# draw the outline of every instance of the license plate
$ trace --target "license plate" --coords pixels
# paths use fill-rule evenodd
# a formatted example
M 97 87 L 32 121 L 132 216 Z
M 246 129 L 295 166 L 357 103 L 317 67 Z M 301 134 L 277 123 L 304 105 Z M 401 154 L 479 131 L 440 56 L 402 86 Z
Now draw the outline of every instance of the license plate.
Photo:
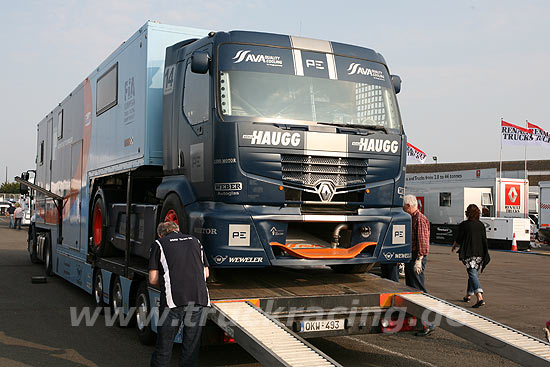
M 330 320 L 306 321 L 302 321 L 300 325 L 301 325 L 300 331 L 303 332 L 332 331 L 330 330 L 343 330 L 345 325 L 345 319 L 334 319 Z

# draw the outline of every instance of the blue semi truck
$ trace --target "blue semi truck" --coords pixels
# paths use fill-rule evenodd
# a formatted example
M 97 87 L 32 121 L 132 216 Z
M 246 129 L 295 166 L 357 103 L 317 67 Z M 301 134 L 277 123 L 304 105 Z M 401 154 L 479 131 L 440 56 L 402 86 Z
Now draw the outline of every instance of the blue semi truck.
M 407 262 L 410 257 L 410 217 L 401 210 L 405 179 L 406 141 L 396 98 L 401 82 L 398 76 L 391 75 L 383 57 L 371 49 L 338 43 L 284 35 L 245 31 L 213 32 L 148 22 L 104 61 L 38 124 L 35 193 L 36 219 L 32 225 L 28 251 L 33 262 L 43 262 L 48 274 L 57 274 L 93 294 L 98 305 L 109 304 L 126 311 L 132 306 L 151 308 L 159 294 L 146 286 L 146 263 L 158 221 L 176 221 L 183 231 L 200 238 L 213 268 L 230 268 L 284 266 L 327 266 L 340 273 L 366 273 L 375 263 Z

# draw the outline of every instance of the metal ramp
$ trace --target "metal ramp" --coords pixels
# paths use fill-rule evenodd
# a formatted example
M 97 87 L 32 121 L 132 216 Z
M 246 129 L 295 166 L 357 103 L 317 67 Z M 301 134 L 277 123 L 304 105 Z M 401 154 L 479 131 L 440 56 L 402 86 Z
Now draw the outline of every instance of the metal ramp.
M 225 302 L 212 302 L 212 307 L 216 310 L 216 314 L 210 316 L 210 318 L 255 358 L 264 365 L 273 366 L 342 366 L 336 362 L 267 314 L 248 301 L 235 301 Z
M 407 312 L 417 317 L 432 321 L 434 313 L 440 319 L 439 327 L 513 361 L 525 366 L 550 366 L 550 344 L 514 329 L 427 294 L 400 294 L 394 296 L 394 307 L 406 307 Z

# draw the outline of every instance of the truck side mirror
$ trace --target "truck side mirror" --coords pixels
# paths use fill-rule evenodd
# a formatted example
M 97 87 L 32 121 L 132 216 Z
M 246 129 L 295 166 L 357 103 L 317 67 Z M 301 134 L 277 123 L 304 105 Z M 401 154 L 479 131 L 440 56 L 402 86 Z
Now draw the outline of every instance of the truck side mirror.
M 23 172 L 21 175 L 21 179 L 25 180 L 26 181 L 30 180 L 29 179 L 29 173 L 27 172 Z
M 397 75 L 391 75 L 391 79 L 392 85 L 396 94 L 398 94 L 399 93 L 401 89 L 401 85 L 402 81 L 400 77 Z
M 20 186 L 19 190 L 21 195 L 27 195 L 29 192 L 28 186 L 24 185 L 25 184 L 20 184 Z
M 210 58 L 207 52 L 197 51 L 192 54 L 191 59 L 191 71 L 194 73 L 202 74 L 206 74 L 209 70 Z

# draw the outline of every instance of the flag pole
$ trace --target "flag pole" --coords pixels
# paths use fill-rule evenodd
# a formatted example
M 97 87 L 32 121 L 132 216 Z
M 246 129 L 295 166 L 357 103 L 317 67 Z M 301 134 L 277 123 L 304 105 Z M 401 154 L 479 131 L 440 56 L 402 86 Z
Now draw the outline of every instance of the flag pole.
M 499 163 L 500 161 L 499 170 L 499 178 L 502 179 L 502 126 L 503 118 L 501 118 L 501 133 L 500 154 L 500 158 Z
M 525 144 L 525 178 L 527 181 L 527 144 Z M 529 128 L 529 121 L 525 120 L 525 124 L 527 127 L 528 130 Z

